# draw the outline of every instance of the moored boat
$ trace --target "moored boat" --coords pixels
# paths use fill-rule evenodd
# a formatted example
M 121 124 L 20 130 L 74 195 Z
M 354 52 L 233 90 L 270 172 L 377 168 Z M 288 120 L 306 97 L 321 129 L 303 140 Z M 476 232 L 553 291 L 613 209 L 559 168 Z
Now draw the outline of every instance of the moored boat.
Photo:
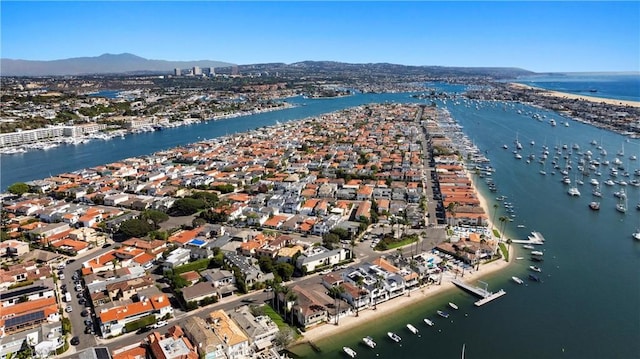
M 600 202 L 595 201 L 591 201 L 593 202 L 590 202 L 589 207 L 593 210 L 599 210 L 600 208 Z
M 444 318 L 448 318 L 449 317 L 449 313 L 442 311 L 438 310 L 437 313 L 439 315 Z
M 452 308 L 456 310 L 458 309 L 458 307 L 455 303 L 449 302 L 448 305 Z
M 418 334 L 418 329 L 414 326 L 411 324 L 407 324 L 406 327 L 414 334 Z
M 400 342 L 401 341 L 401 337 L 396 334 L 392 332 L 388 332 L 387 334 L 390 339 L 396 342 Z
M 522 279 L 519 278 L 515 276 L 512 276 L 512 280 L 518 284 L 523 284 L 523 283 Z
M 427 318 L 424 318 L 424 322 L 428 325 L 430 326 L 434 326 L 435 323 L 431 320 Z
M 531 265 L 533 266 L 529 266 L 530 269 L 537 272 L 542 272 L 541 268 Z
M 343 350 L 349 357 L 354 358 L 355 358 L 357 354 L 354 350 L 349 347 L 345 347 L 347 346 L 343 347 Z
M 531 279 L 531 280 L 536 282 L 540 282 L 540 278 L 533 274 L 529 274 L 529 279 Z
M 541 251 L 532 251 L 531 253 L 532 255 L 541 256 L 545 254 Z
M 367 336 L 363 338 L 363 342 L 369 347 L 371 348 L 375 348 L 377 344 L 376 343 L 370 336 Z

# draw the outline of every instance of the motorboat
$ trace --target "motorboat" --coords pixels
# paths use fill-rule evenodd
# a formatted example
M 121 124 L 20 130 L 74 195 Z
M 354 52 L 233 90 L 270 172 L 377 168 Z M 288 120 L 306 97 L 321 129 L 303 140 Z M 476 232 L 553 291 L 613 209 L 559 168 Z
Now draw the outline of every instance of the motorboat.
M 536 248 L 532 245 L 526 244 L 522 246 L 524 247 L 522 248 L 528 249 L 532 249 Z
M 401 337 L 396 334 L 392 332 L 388 332 L 387 334 L 389 338 L 396 342 L 400 342 L 401 341 Z
M 567 193 L 571 196 L 580 196 L 580 192 L 577 187 L 570 187 Z
M 448 305 L 453 309 L 457 310 L 459 309 L 457 305 L 455 303 L 449 302 Z
M 428 325 L 430 326 L 434 326 L 435 323 L 431 320 L 427 318 L 424 318 L 424 322 Z
M 541 281 L 539 277 L 533 274 L 529 274 L 529 279 L 536 282 L 540 282 Z
M 531 260 L 535 262 L 541 262 L 545 260 L 541 257 L 537 256 L 533 256 L 532 255 Z
M 512 276 L 512 280 L 516 283 L 519 284 L 523 284 L 523 280 L 515 276 Z
M 438 310 L 437 313 L 439 315 L 444 318 L 448 318 L 449 317 L 449 313 L 442 311 Z
M 354 350 L 349 347 L 345 347 L 347 346 L 343 347 L 343 350 L 349 357 L 354 358 L 355 358 L 357 354 Z
M 406 327 L 414 334 L 418 334 L 418 332 L 419 332 L 417 328 L 411 324 L 407 324 Z
M 640 228 L 636 230 L 637 231 L 632 234 L 632 236 L 633 238 L 640 241 Z
M 365 344 L 369 347 L 373 349 L 374 348 L 375 348 L 377 344 L 376 343 L 370 336 L 367 336 L 362 339 Z
M 532 251 L 531 254 L 537 256 L 542 256 L 545 254 L 541 251 Z
M 542 272 L 542 269 L 536 266 L 532 266 L 534 265 L 528 267 L 530 268 L 530 269 L 536 272 Z
M 594 201 L 592 202 L 590 202 L 589 207 L 593 210 L 599 210 L 600 208 L 600 202 Z

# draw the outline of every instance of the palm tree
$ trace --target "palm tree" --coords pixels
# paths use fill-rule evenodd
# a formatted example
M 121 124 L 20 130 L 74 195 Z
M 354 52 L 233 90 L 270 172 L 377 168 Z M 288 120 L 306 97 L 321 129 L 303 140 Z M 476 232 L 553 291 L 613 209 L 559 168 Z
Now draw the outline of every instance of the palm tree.
M 334 298 L 334 306 L 337 306 L 336 319 L 336 325 L 339 325 L 340 303 L 340 300 L 338 300 L 345 291 L 344 287 L 343 287 L 339 285 L 333 285 L 329 290 L 330 295 Z
M 292 302 L 291 307 L 289 311 L 291 322 L 292 327 L 293 325 L 294 313 L 293 308 L 297 302 L 298 296 L 295 292 L 291 291 L 292 292 L 287 293 L 286 299 L 287 305 L 288 308 L 290 302 Z
M 367 293 L 363 290 L 364 278 L 362 277 L 358 277 L 356 281 L 356 282 L 358 289 L 358 297 L 357 304 L 354 299 L 354 303 L 356 308 L 356 317 L 360 316 L 359 315 L 360 297 L 360 295 Z
M 504 231 L 504 227 L 508 218 L 504 216 L 499 217 L 499 219 L 501 223 L 501 228 L 500 232 L 502 238 L 503 236 L 504 236 L 503 231 Z M 501 237 L 501 241 L 502 239 Z
M 499 206 L 496 202 L 493 206 L 494 210 L 492 224 L 492 229 L 493 231 L 493 226 L 495 222 L 495 217 L 497 210 Z
M 275 284 L 274 282 L 272 286 L 273 290 L 273 296 L 272 300 L 273 302 L 273 306 L 277 313 L 278 312 L 279 312 L 278 296 L 279 294 L 282 290 L 282 286 L 281 284 L 276 282 Z

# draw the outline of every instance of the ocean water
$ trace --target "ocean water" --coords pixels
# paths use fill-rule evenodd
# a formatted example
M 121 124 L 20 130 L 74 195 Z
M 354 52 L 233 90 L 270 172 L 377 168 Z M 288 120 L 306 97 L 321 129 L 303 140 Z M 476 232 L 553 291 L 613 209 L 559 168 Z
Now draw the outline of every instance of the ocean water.
M 473 306 L 474 298 L 458 289 L 448 291 L 410 308 L 404 308 L 394 315 L 377 318 L 374 323 L 317 343 L 322 352 L 317 353 L 307 346 L 295 351 L 308 358 L 344 358 L 341 348 L 346 344 L 358 351 L 358 358 L 457 358 L 465 344 L 467 358 L 640 358 L 640 242 L 632 240 L 631 234 L 640 224 L 640 212 L 634 208 L 640 200 L 640 188 L 627 186 L 629 209 L 625 215 L 616 211 L 614 193 L 619 187 L 602 187 L 601 211 L 590 211 L 587 204 L 593 200 L 588 178 L 580 188 L 581 197 L 567 196 L 567 188 L 547 163 L 547 177 L 539 174 L 541 165 L 534 161 L 516 160 L 511 152 L 515 138 L 524 144 L 523 156 L 534 154 L 539 157 L 545 144 L 553 154 L 555 146 L 578 144 L 583 152 L 589 150 L 598 153 L 590 143 L 594 140 L 607 149 L 609 161 L 624 147 L 624 165 L 630 170 L 640 167 L 640 163 L 629 158 L 632 153 L 640 158 L 640 142 L 562 117 L 558 114 L 523 105 L 494 102 L 463 103 L 449 101 L 441 104 L 463 127 L 464 131 L 491 160 L 496 171 L 493 176 L 499 192 L 491 193 L 481 179 L 479 189 L 493 204 L 496 196 L 505 195 L 516 209 L 515 218 L 505 227 L 509 238 L 525 238 L 530 231 L 541 231 L 545 237 L 542 283 L 526 282 L 529 263 L 527 251 L 514 244 L 518 254 L 526 259 L 513 261 L 506 270 L 483 279 L 492 290 L 506 289 L 507 295 L 479 308 Z M 296 98 L 287 100 L 300 106 L 281 111 L 189 126 L 105 141 L 93 141 L 85 145 L 65 146 L 50 150 L 2 157 L 0 183 L 3 188 L 14 182 L 25 181 L 145 154 L 207 138 L 212 138 L 274 124 L 304 118 L 370 102 L 425 102 L 410 98 L 408 94 L 357 95 L 343 98 L 315 100 Z M 461 309 L 453 313 L 447 322 L 434 313 L 449 301 L 456 302 Z M 379 346 L 373 350 L 359 344 L 364 335 L 372 335 Z M 391 342 L 385 334 L 389 329 L 404 337 L 401 345 Z M 404 326 L 410 322 L 420 329 L 420 336 L 411 335 Z M 519 286 L 509 280 L 513 274 L 525 279 L 526 285 Z M 460 92 L 459 86 L 437 85 L 439 90 Z M 428 327 L 421 321 L 425 316 L 436 320 L 436 326 Z M 531 119 L 534 112 L 546 117 L 544 122 Z M 555 128 L 548 123 L 552 117 L 560 124 Z M 497 216 L 506 214 L 501 207 Z M 606 167 L 600 181 L 606 179 Z M 572 172 L 571 180 L 579 178 Z M 511 147 L 504 151 L 503 143 Z
M 640 101 L 640 74 L 588 74 L 581 73 L 577 74 L 559 74 L 539 76 L 525 77 L 519 78 L 516 82 L 551 90 L 596 97 L 635 101 Z

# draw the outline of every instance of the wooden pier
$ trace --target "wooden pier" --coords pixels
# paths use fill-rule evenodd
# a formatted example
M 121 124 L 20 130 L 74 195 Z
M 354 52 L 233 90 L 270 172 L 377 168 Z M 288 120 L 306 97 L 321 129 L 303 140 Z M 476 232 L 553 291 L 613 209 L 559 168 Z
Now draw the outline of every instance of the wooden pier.
M 494 293 L 480 287 L 470 285 L 461 281 L 462 280 L 454 279 L 451 282 L 457 286 L 481 298 L 481 299 L 473 303 L 477 306 L 480 306 L 484 304 L 502 296 L 507 293 L 502 289 Z

